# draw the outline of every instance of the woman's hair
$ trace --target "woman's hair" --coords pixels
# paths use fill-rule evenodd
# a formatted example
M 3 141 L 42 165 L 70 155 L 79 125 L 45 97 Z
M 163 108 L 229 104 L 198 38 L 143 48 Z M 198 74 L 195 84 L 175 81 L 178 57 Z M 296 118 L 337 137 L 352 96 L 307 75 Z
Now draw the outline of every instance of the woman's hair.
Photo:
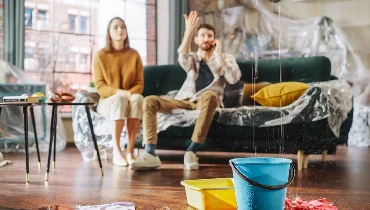
M 113 48 L 111 44 L 110 29 L 111 26 L 113 21 L 117 19 L 122 21 L 123 22 L 126 29 L 126 39 L 124 41 L 124 50 L 130 49 L 128 34 L 127 30 L 126 25 L 123 19 L 119 17 L 115 17 L 109 21 L 107 29 L 106 42 L 106 46 L 105 48 L 107 52 L 112 52 L 113 50 Z

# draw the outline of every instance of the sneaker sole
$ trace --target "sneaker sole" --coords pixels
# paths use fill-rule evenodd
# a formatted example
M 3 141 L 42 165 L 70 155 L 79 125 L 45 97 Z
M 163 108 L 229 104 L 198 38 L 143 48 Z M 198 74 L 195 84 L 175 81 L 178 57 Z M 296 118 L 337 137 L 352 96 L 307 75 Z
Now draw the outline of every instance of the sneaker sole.
M 129 165 L 127 163 L 127 165 L 113 164 L 115 167 L 128 167 Z
M 185 169 L 188 170 L 199 170 L 199 165 L 185 165 Z
M 148 166 L 150 167 L 142 166 L 130 166 L 130 169 L 136 171 L 142 171 L 153 170 L 161 166 Z
M 120 163 L 120 164 L 113 162 L 113 165 L 119 167 L 126 167 L 130 165 L 128 163 L 124 164 Z

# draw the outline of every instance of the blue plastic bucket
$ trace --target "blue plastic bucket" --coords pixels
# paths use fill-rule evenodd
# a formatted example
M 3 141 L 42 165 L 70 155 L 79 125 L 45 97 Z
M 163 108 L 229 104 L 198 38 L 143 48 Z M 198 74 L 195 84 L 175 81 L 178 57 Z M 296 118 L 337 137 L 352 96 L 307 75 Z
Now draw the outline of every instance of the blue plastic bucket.
M 238 210 L 284 210 L 287 187 L 293 180 L 295 175 L 292 160 L 283 158 L 254 157 L 252 158 L 240 158 L 232 159 L 229 161 L 232 168 L 235 188 L 236 199 Z

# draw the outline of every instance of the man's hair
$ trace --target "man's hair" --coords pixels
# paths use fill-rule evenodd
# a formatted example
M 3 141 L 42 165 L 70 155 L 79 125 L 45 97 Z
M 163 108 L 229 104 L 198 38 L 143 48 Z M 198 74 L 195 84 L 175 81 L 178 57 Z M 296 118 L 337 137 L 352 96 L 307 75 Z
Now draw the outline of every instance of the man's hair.
M 199 26 L 197 31 L 198 31 L 203 28 L 205 28 L 209 30 L 213 31 L 215 37 L 216 33 L 215 32 L 215 27 L 209 24 L 200 24 L 200 26 Z

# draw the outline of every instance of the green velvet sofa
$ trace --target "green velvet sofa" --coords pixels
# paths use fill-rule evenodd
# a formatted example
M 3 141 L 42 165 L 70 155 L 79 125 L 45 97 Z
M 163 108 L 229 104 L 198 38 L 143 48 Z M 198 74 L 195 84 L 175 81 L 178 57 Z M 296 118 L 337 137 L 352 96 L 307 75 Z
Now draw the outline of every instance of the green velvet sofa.
M 284 147 L 284 153 L 297 154 L 298 164 L 298 169 L 307 168 L 308 158 L 308 154 L 319 154 L 323 153 L 323 160 L 326 160 L 326 154 L 335 154 L 337 144 L 347 144 L 348 133 L 352 124 L 352 110 L 346 121 L 342 124 L 339 138 L 335 137 L 328 125 L 327 119 L 313 122 L 297 123 L 293 123 L 282 126 L 276 126 L 261 128 L 256 128 L 244 126 L 233 126 L 218 123 L 214 120 L 210 128 L 206 142 L 200 149 L 210 151 L 247 152 L 279 153 L 281 143 Z M 282 81 L 295 81 L 308 83 L 328 81 L 336 78 L 331 75 L 331 64 L 328 58 L 320 56 L 321 57 L 293 58 L 258 60 L 258 77 L 256 82 L 268 82 L 275 83 L 280 82 L 280 76 Z M 158 66 L 145 66 L 144 71 L 145 84 L 143 96 L 156 95 L 164 95 L 170 91 L 179 89 L 186 78 L 186 74 L 182 68 L 178 65 L 162 65 Z M 184 150 L 189 145 L 194 126 L 186 127 L 177 127 L 173 126 L 158 134 L 158 148 L 176 150 Z M 242 73 L 242 80 L 248 83 L 252 83 L 253 71 L 255 64 L 255 60 L 237 60 L 238 64 Z M 283 142 L 282 140 L 281 128 L 283 128 Z M 137 142 L 137 146 L 141 146 L 141 142 Z M 280 75 L 280 66 L 282 71 Z

